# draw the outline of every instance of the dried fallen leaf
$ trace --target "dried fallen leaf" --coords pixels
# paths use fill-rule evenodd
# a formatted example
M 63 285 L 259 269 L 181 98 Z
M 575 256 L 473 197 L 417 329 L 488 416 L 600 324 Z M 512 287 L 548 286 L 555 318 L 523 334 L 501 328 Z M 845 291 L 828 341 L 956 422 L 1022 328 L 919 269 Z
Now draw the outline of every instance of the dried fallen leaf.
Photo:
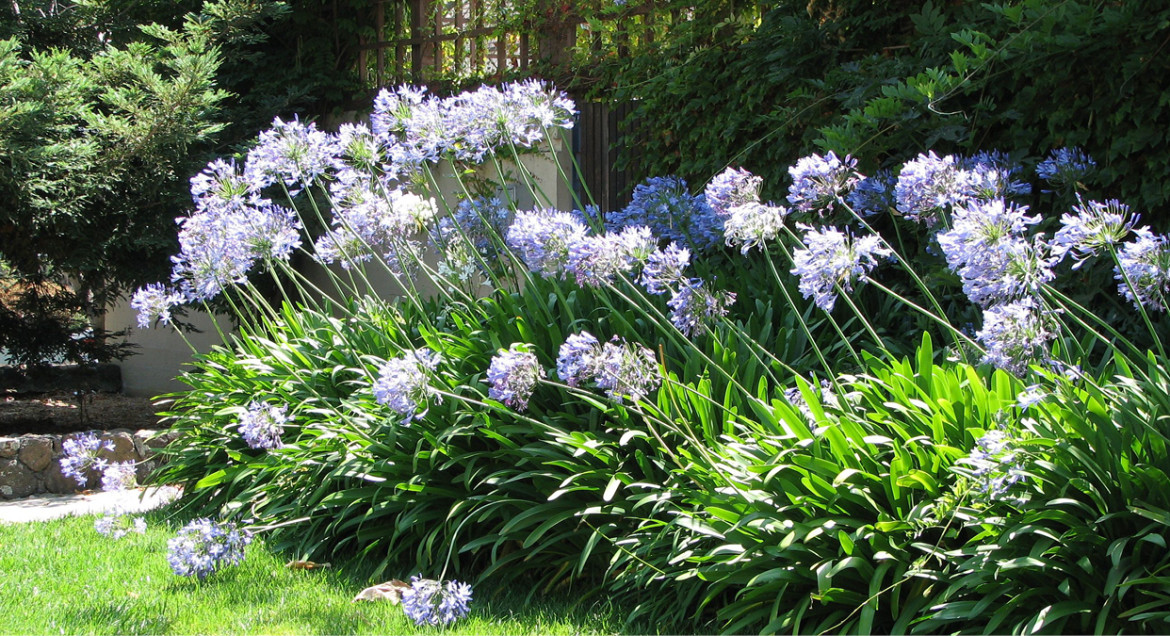
M 332 563 L 320 563 L 304 560 L 293 560 L 286 563 L 285 567 L 291 569 L 295 569 L 310 570 L 330 568 Z
M 396 605 L 400 603 L 402 594 L 406 590 L 410 589 L 411 585 L 399 580 L 393 580 L 364 589 L 353 599 L 353 602 L 362 601 L 372 601 L 387 600 Z

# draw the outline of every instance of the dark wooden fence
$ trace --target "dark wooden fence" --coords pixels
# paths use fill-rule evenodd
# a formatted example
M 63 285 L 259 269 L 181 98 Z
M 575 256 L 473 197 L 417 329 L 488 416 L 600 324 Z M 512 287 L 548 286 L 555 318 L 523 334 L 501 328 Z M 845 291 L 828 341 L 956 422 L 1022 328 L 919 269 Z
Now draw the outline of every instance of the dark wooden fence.
M 620 209 L 629 203 L 629 191 L 635 185 L 628 182 L 628 172 L 616 168 L 619 147 L 632 142 L 633 136 L 624 134 L 623 125 L 631 110 L 630 104 L 614 104 L 598 102 L 578 101 L 579 117 L 573 133 L 573 149 L 581 172 L 574 180 L 574 188 L 582 202 L 588 201 L 584 191 L 591 193 L 593 201 L 604 211 Z

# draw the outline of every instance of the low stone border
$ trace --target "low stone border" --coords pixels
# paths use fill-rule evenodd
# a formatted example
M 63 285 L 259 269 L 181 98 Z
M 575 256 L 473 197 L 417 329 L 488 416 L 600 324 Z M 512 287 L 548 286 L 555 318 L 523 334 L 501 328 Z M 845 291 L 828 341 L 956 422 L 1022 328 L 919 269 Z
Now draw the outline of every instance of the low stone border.
M 25 435 L 17 437 L 0 437 L 0 499 L 15 499 L 43 493 L 69 494 L 81 490 L 76 481 L 62 474 L 60 461 L 63 455 L 62 444 L 68 438 L 81 436 L 80 432 L 64 435 Z M 114 429 L 107 431 L 95 431 L 101 440 L 112 440 L 114 451 L 101 451 L 100 455 L 111 462 L 137 461 L 138 481 L 143 482 L 152 470 L 158 466 L 162 458 L 157 456 L 158 450 L 175 439 L 179 434 L 168 431 Z M 85 488 L 97 488 L 100 484 L 100 476 L 93 475 Z

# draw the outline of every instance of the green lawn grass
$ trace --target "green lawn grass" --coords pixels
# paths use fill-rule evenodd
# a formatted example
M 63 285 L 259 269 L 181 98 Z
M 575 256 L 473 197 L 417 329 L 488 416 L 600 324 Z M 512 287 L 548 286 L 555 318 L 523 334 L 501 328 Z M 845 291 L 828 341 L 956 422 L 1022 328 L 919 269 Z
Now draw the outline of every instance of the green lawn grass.
M 351 602 L 363 587 L 382 581 L 369 580 L 359 561 L 333 569 L 308 571 L 285 568 L 288 557 L 272 551 L 258 538 L 248 546 L 244 563 L 215 573 L 203 582 L 173 575 L 166 561 L 167 541 L 181 524 L 160 510 L 147 515 L 148 532 L 113 540 L 96 533 L 91 516 L 36 523 L 0 525 L 0 634 L 445 634 L 613 634 L 628 631 L 616 607 L 578 604 L 566 597 L 525 603 L 522 591 L 476 589 L 470 615 L 447 628 L 417 627 L 389 602 Z

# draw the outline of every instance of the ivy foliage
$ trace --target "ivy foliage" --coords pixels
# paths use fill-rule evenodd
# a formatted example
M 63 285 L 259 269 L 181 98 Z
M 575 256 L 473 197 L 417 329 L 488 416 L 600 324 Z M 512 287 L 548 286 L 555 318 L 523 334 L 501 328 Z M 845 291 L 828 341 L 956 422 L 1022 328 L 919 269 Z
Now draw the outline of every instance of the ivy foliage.
M 968 153 L 990 149 L 1011 150 L 1026 160 L 1039 160 L 1049 148 L 1080 145 L 1101 164 L 1100 183 L 1145 211 L 1146 220 L 1165 225 L 1170 196 L 1161 185 L 1170 177 L 1170 151 L 1165 132 L 1170 121 L 1166 84 L 1170 30 L 1170 6 L 1154 0 L 1114 3 L 1095 0 L 1031 0 L 985 3 L 885 2 L 777 2 L 755 22 L 710 19 L 670 33 L 670 37 L 638 54 L 600 59 L 590 83 L 596 95 L 633 104 L 626 130 L 638 140 L 636 153 L 624 153 L 620 162 L 638 179 L 672 172 L 700 185 L 730 163 L 763 175 L 765 183 L 784 184 L 784 169 L 796 157 L 827 150 L 868 157 L 867 171 L 897 164 L 927 150 Z

